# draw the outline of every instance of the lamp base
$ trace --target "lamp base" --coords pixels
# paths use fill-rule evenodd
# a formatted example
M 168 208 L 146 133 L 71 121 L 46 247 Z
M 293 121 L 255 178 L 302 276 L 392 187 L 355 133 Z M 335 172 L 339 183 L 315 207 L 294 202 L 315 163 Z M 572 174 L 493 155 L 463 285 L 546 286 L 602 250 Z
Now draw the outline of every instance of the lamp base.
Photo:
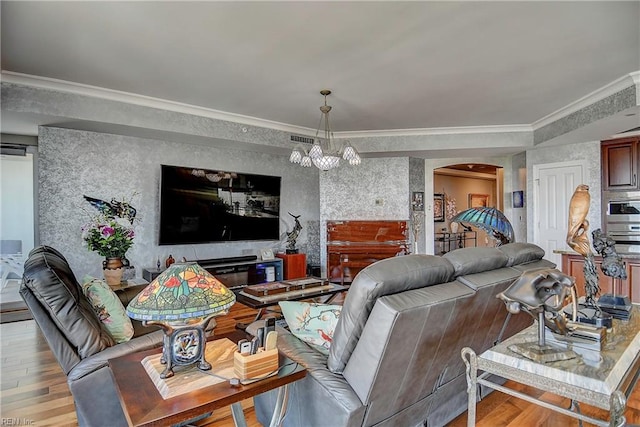
M 174 375 L 173 366 L 180 366 L 198 363 L 197 368 L 204 371 L 212 369 L 211 364 L 206 361 L 205 356 L 206 339 L 205 330 L 208 324 L 212 321 L 214 316 L 213 315 L 206 318 L 184 323 L 152 321 L 142 322 L 146 325 L 157 325 L 161 327 L 165 334 L 163 340 L 163 350 L 160 362 L 167 365 L 160 375 L 162 379 L 169 378 Z

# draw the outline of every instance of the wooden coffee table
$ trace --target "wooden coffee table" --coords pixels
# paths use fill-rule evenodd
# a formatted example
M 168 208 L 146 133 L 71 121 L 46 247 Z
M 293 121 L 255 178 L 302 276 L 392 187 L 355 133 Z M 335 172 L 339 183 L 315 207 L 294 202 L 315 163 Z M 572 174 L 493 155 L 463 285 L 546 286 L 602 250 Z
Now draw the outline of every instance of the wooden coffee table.
M 190 420 L 226 406 L 231 406 L 233 418 L 236 426 L 246 426 L 243 412 L 240 402 L 264 392 L 279 388 L 278 403 L 271 422 L 271 426 L 280 425 L 285 415 L 288 397 L 288 384 L 306 377 L 306 369 L 281 356 L 280 366 L 284 367 L 276 375 L 247 385 L 232 386 L 228 380 L 215 384 L 194 389 L 178 396 L 163 399 L 142 363 L 145 358 L 161 353 L 160 348 L 123 356 L 108 361 L 123 410 L 131 426 L 160 426 L 173 425 Z M 238 331 L 229 334 L 217 336 L 213 339 L 227 338 L 234 342 L 246 337 L 245 333 Z M 176 377 L 180 374 L 176 369 Z

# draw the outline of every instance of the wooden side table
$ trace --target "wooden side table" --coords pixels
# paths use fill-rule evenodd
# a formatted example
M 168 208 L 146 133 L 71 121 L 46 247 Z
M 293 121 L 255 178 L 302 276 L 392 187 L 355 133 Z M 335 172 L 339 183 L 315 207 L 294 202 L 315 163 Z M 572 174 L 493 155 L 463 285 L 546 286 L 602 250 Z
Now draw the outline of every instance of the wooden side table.
M 279 258 L 283 259 L 284 276 L 284 280 L 288 280 L 302 278 L 307 276 L 306 271 L 307 266 L 306 263 L 306 254 L 292 254 L 278 253 L 276 256 Z
M 630 321 L 613 320 L 612 331 L 608 333 L 602 351 L 580 350 L 574 346 L 573 349 L 580 354 L 578 358 L 548 363 L 537 363 L 509 350 L 510 345 L 526 342 L 537 342 L 537 325 L 531 326 L 478 356 L 472 349 L 465 347 L 462 351 L 462 357 L 467 368 L 468 414 L 468 426 L 475 426 L 477 391 L 477 385 L 480 384 L 577 419 L 605 427 L 624 426 L 625 422 L 624 414 L 626 399 L 633 390 L 640 374 L 640 306 L 634 304 Z M 531 386 L 571 399 L 576 412 L 539 399 L 489 380 L 490 374 Z M 580 413 L 576 402 L 582 402 L 609 411 L 611 416 L 609 421 L 594 418 Z M 478 376 L 478 371 L 484 372 Z
M 164 399 L 143 365 L 145 358 L 158 354 L 163 350 L 159 348 L 128 355 L 109 360 L 109 364 L 123 410 L 131 426 L 145 426 L 176 425 L 223 407 L 230 405 L 236 426 L 246 426 L 241 401 L 274 389 L 279 388 L 276 408 L 270 426 L 279 426 L 285 417 L 288 398 L 288 385 L 306 376 L 306 368 L 281 357 L 280 369 L 276 375 L 246 385 L 232 386 L 229 381 L 225 380 L 212 385 L 196 386 L 184 393 Z M 227 338 L 234 342 L 247 337 L 243 332 L 236 332 L 220 336 L 214 339 Z M 200 371 L 189 375 L 209 375 Z M 213 363 L 213 370 L 208 372 L 216 373 L 216 367 Z M 176 377 L 180 375 L 180 371 L 176 371 Z

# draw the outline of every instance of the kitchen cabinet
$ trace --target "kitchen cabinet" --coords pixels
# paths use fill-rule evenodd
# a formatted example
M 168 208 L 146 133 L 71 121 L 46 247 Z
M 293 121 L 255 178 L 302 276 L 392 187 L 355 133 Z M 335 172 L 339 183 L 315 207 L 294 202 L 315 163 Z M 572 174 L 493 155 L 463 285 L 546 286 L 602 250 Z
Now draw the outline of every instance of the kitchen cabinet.
M 602 161 L 602 191 L 631 191 L 640 189 L 640 183 L 638 179 L 640 147 L 640 137 L 631 137 L 605 141 L 602 141 L 601 147 Z
M 607 293 L 629 296 L 632 302 L 636 303 L 640 303 L 640 259 L 626 258 L 622 258 L 625 264 L 627 275 L 627 279 L 623 280 L 619 279 L 614 279 L 603 274 L 600 267 L 602 262 L 602 258 L 598 256 L 593 259 L 597 269 L 600 289 L 600 295 Z M 562 254 L 562 272 L 568 275 L 575 277 L 578 296 L 585 296 L 584 261 L 584 257 L 577 254 Z

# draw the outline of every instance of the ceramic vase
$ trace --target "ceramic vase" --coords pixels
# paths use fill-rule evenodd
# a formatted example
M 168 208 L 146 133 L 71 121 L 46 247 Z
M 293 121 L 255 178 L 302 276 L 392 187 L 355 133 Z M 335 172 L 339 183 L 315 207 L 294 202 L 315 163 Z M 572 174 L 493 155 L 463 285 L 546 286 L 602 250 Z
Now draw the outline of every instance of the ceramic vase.
M 103 262 L 103 273 L 106 283 L 112 288 L 121 286 L 122 279 L 124 272 L 124 263 L 122 257 L 107 257 Z
M 459 224 L 456 222 L 451 222 L 450 224 L 450 228 L 452 233 L 456 233 L 458 232 Z

